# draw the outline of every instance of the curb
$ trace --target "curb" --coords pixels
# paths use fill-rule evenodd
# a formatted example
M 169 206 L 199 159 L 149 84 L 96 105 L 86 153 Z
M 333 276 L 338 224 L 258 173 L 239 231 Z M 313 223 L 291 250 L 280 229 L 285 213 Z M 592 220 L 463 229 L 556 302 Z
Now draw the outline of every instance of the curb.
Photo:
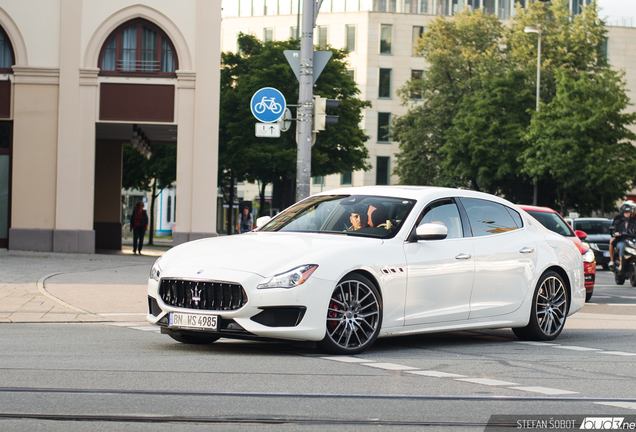
M 74 306 L 54 296 L 46 291 L 44 281 L 49 278 L 64 273 L 53 273 L 42 277 L 36 282 L 36 286 L 40 294 L 61 305 L 76 312 L 87 315 L 93 318 L 99 319 L 103 319 L 103 317 L 94 314 L 90 312 Z

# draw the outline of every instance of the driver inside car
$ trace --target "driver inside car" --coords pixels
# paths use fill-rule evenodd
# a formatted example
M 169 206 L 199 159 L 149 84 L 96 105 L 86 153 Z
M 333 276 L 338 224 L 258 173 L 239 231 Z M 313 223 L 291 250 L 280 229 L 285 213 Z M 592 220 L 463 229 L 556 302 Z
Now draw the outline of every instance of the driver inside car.
M 364 206 L 360 205 L 355 205 L 351 210 L 350 217 L 351 227 L 348 229 L 351 231 L 356 231 L 368 227 L 368 219 L 367 210 Z

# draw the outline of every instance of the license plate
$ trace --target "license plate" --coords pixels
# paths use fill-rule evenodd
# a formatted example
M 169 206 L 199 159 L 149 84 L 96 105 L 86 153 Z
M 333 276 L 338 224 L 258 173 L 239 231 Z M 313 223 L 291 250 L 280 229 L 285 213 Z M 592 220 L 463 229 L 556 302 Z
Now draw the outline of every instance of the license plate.
M 195 314 L 188 314 L 171 312 L 169 316 L 169 326 L 173 327 L 188 328 L 207 330 L 218 331 L 219 316 L 215 315 Z
M 609 252 L 603 252 L 603 257 L 609 257 Z

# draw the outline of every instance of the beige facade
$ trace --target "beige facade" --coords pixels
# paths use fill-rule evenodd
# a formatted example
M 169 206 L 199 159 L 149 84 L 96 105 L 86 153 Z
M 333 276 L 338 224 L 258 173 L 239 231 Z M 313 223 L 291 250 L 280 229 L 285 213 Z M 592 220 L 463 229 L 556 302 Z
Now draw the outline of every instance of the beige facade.
M 378 172 L 378 157 L 390 157 L 389 171 L 393 171 L 399 146 L 396 142 L 382 142 L 378 140 L 378 127 L 379 113 L 390 113 L 391 117 L 405 115 L 407 109 L 395 92 L 410 79 L 413 71 L 426 71 L 426 63 L 423 58 L 413 56 L 414 33 L 417 27 L 426 28 L 435 17 L 432 12 L 449 15 L 467 2 L 452 0 L 445 9 L 440 6 L 448 3 L 440 0 L 426 2 L 405 0 L 393 2 L 364 1 L 358 2 L 339 2 L 325 0 L 317 19 L 316 25 L 326 31 L 326 42 L 336 48 L 347 47 L 347 26 L 355 26 L 355 48 L 349 56 L 349 66 L 361 91 L 360 99 L 372 101 L 372 108 L 366 109 L 361 125 L 370 137 L 366 144 L 369 151 L 369 162 L 373 167 L 372 171 L 352 173 L 351 186 L 376 185 Z M 266 29 L 270 29 L 274 40 L 286 40 L 291 36 L 297 24 L 296 8 L 289 14 L 288 0 L 240 0 L 241 8 L 226 5 L 235 4 L 234 0 L 224 0 L 224 14 L 222 25 L 222 51 L 236 51 L 236 37 L 240 31 L 263 39 Z M 615 69 L 625 69 L 629 96 L 636 102 L 636 28 L 608 27 L 608 51 L 609 61 Z M 325 178 L 322 184 L 312 184 L 311 193 L 350 185 L 342 182 L 341 175 L 333 175 Z M 389 97 L 381 97 L 379 93 L 380 69 L 391 70 Z M 510 6 L 505 0 L 490 1 L 500 18 L 509 18 Z M 254 185 L 239 185 L 239 193 L 245 200 L 256 199 L 258 188 Z M 381 53 L 381 45 L 383 26 L 391 39 L 391 53 Z M 316 28 L 314 32 L 314 44 L 319 44 L 319 32 Z M 411 9 L 411 5 L 429 5 L 429 8 Z M 397 176 L 390 175 L 390 184 L 398 183 Z M 382 5 L 395 12 L 379 12 Z M 419 11 L 413 14 L 410 10 Z
M 11 81 L 10 115 L 0 121 L 12 122 L 8 247 L 12 249 L 93 253 L 104 237 L 120 236 L 121 144 L 130 141 L 133 124 L 143 128 L 153 144 L 177 145 L 177 183 L 179 198 L 177 202 L 175 244 L 197 238 L 216 235 L 219 87 L 221 0 L 162 0 L 97 2 L 88 0 L 37 0 L 26 2 L 0 0 L 0 26 L 8 39 L 13 52 L 12 72 L 0 74 L 0 79 Z M 105 45 L 115 32 L 132 20 L 149 23 L 169 42 L 178 69 L 160 76 L 135 73 L 104 74 L 99 63 Z M 173 95 L 170 119 L 149 120 L 147 113 L 156 107 L 142 106 L 124 119 L 104 120 L 102 97 L 105 93 L 104 84 L 124 84 L 138 90 L 148 85 L 166 86 Z M 160 46 L 154 55 L 165 55 Z

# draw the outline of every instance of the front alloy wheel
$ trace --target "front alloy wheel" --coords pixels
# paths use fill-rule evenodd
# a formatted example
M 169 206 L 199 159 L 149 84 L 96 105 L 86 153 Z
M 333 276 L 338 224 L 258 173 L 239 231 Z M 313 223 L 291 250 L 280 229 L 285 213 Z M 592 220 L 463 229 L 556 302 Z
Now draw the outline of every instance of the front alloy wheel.
M 358 354 L 371 346 L 379 334 L 382 318 L 382 302 L 378 291 L 374 284 L 366 277 L 356 274 L 349 274 L 335 287 L 329 302 L 326 320 L 326 336 L 318 345 L 320 349 L 333 354 Z
M 567 287 L 559 274 L 550 270 L 544 274 L 537 285 L 537 288 L 533 297 L 533 303 L 529 324 L 525 327 L 512 329 L 516 336 L 523 340 L 532 340 L 547 341 L 556 339 L 561 332 L 565 324 L 568 307 L 568 296 Z

